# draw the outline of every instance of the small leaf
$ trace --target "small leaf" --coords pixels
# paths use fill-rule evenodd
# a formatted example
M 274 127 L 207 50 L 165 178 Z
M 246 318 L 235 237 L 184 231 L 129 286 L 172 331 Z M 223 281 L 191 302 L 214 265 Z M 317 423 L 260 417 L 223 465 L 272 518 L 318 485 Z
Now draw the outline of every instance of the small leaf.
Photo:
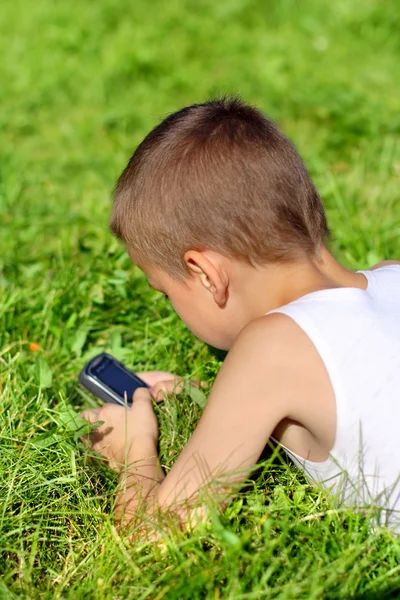
M 31 442 L 33 446 L 40 449 L 41 448 L 45 448 L 57 443 L 61 440 L 61 437 L 56 434 L 45 434 L 37 436 L 32 442 Z
M 72 407 L 67 407 L 56 415 L 56 422 L 61 426 L 68 430 L 68 431 L 75 432 L 84 428 L 87 430 L 88 426 L 87 421 L 80 416 Z
M 103 287 L 98 283 L 93 285 L 90 291 L 90 296 L 93 302 L 97 304 L 103 304 L 104 302 L 104 296 Z
M 229 505 L 225 511 L 225 516 L 229 519 L 231 519 L 237 516 L 241 510 L 243 505 L 243 498 L 239 498 L 239 499 L 235 501 L 230 505 Z
M 104 421 L 98 421 L 92 424 L 86 421 L 85 420 L 85 425 L 84 425 L 80 428 L 75 430 L 73 434 L 73 438 L 76 443 L 81 437 L 88 435 L 100 427 L 104 424 Z
M 42 356 L 36 356 L 36 376 L 38 383 L 41 388 L 47 388 L 51 386 L 52 382 L 52 374 L 51 370 L 49 366 Z
M 229 545 L 235 547 L 241 547 L 242 543 L 240 537 L 232 531 L 228 529 L 224 528 L 219 532 L 219 536 L 221 540 L 222 540 Z
M 105 422 L 106 421 L 97 421 L 91 424 L 91 432 L 92 432 L 102 426 Z
M 78 329 L 75 336 L 71 346 L 71 350 L 79 357 L 81 356 L 83 347 L 86 341 L 88 334 L 88 330 L 87 326 L 82 328 Z
M 305 492 L 304 488 L 297 488 L 293 495 L 293 501 L 295 505 L 301 504 L 305 497 Z
M 109 346 L 111 350 L 111 351 L 114 355 L 118 355 L 119 352 L 122 346 L 122 339 L 120 331 L 116 329 L 114 329 L 111 334 L 109 340 Z
M 206 396 L 201 390 L 196 387 L 192 385 L 189 385 L 188 393 L 192 401 L 200 407 L 203 408 L 205 407 L 207 401 L 207 397 Z
M 65 324 L 65 328 L 68 329 L 69 329 L 73 328 L 76 322 L 78 316 L 76 312 L 72 313 Z

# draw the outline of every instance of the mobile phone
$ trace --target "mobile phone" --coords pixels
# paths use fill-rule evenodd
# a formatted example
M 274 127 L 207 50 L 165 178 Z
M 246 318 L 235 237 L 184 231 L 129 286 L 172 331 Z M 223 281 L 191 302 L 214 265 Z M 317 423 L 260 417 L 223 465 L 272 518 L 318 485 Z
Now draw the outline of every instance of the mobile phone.
M 133 372 L 126 368 L 123 364 L 107 353 L 101 353 L 90 360 L 84 367 L 80 373 L 78 382 L 100 399 L 106 402 L 116 403 L 121 405 L 130 407 L 132 404 L 132 398 L 135 390 L 142 387 L 149 388 L 149 386 Z

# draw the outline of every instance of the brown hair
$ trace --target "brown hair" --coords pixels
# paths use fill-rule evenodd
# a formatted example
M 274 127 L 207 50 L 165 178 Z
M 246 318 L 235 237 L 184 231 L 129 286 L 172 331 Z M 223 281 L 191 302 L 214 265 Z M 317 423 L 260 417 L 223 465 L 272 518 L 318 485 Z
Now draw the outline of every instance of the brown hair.
M 328 232 L 324 209 L 319 196 L 305 167 L 295 148 L 273 123 L 256 109 L 235 98 L 225 98 L 187 107 L 169 116 L 149 133 L 134 153 L 116 185 L 110 228 L 115 235 L 123 240 L 139 262 L 154 265 L 178 280 L 186 279 L 189 272 L 183 256 L 188 249 L 211 249 L 253 265 L 276 261 L 290 261 L 306 255 L 315 255 Z

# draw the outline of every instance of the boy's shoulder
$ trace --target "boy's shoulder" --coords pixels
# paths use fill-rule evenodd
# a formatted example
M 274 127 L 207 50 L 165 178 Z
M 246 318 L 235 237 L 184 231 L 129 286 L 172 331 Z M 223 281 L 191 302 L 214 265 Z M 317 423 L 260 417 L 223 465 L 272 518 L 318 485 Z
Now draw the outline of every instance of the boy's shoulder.
M 314 370 L 319 359 L 319 355 L 309 337 L 292 318 L 282 313 L 270 313 L 255 319 L 242 329 L 231 351 L 242 358 L 244 368 L 254 374 L 255 371 L 267 373 L 280 373 L 288 381 L 292 380 L 298 383 L 304 379 L 309 380 L 309 369 Z
M 242 364 L 243 377 L 248 377 L 252 382 L 256 381 L 258 386 L 265 386 L 265 401 L 280 405 L 282 411 L 281 418 L 297 422 L 324 446 L 333 444 L 335 433 L 335 400 L 331 382 L 323 362 L 316 348 L 306 333 L 287 315 L 280 313 L 271 313 L 258 318 L 249 323 L 240 333 L 231 352 L 236 356 L 236 365 Z
M 288 353 L 296 355 L 299 348 L 304 342 L 299 326 L 289 317 L 283 313 L 275 312 L 277 313 L 266 314 L 253 320 L 242 329 L 233 347 L 240 347 L 241 351 L 247 354 L 249 353 L 257 355 L 261 363 L 267 358 L 277 363 L 288 361 Z
M 302 347 L 308 338 L 294 320 L 289 317 L 285 314 L 278 312 L 273 312 L 254 319 L 243 328 L 234 345 L 239 345 L 246 351 L 246 345 L 253 347 L 258 346 L 260 350 L 268 351 L 272 351 L 268 356 L 271 360 L 275 360 L 278 362 L 287 361 L 289 355 L 297 355 L 297 351 Z M 260 353 L 260 361 L 264 355 Z

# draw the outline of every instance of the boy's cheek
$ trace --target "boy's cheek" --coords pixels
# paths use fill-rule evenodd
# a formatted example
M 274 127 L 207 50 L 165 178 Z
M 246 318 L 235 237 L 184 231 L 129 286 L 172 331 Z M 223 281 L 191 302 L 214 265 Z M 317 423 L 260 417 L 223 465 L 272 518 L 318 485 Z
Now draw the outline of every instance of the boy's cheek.
M 172 299 L 170 295 L 171 304 L 177 314 L 194 336 L 208 344 L 218 349 L 225 350 L 229 350 L 234 341 L 233 336 L 233 327 L 224 328 L 223 321 L 224 315 L 209 313 L 204 306 L 198 306 L 193 298 L 185 301 L 180 297 L 179 299 Z
M 203 324 L 199 326 L 191 326 L 187 322 L 186 325 L 191 332 L 199 339 L 211 346 L 218 349 L 223 350 L 229 350 L 232 344 L 229 336 L 227 336 L 225 332 L 220 330 L 215 325 L 214 328 L 210 322 L 203 322 Z

